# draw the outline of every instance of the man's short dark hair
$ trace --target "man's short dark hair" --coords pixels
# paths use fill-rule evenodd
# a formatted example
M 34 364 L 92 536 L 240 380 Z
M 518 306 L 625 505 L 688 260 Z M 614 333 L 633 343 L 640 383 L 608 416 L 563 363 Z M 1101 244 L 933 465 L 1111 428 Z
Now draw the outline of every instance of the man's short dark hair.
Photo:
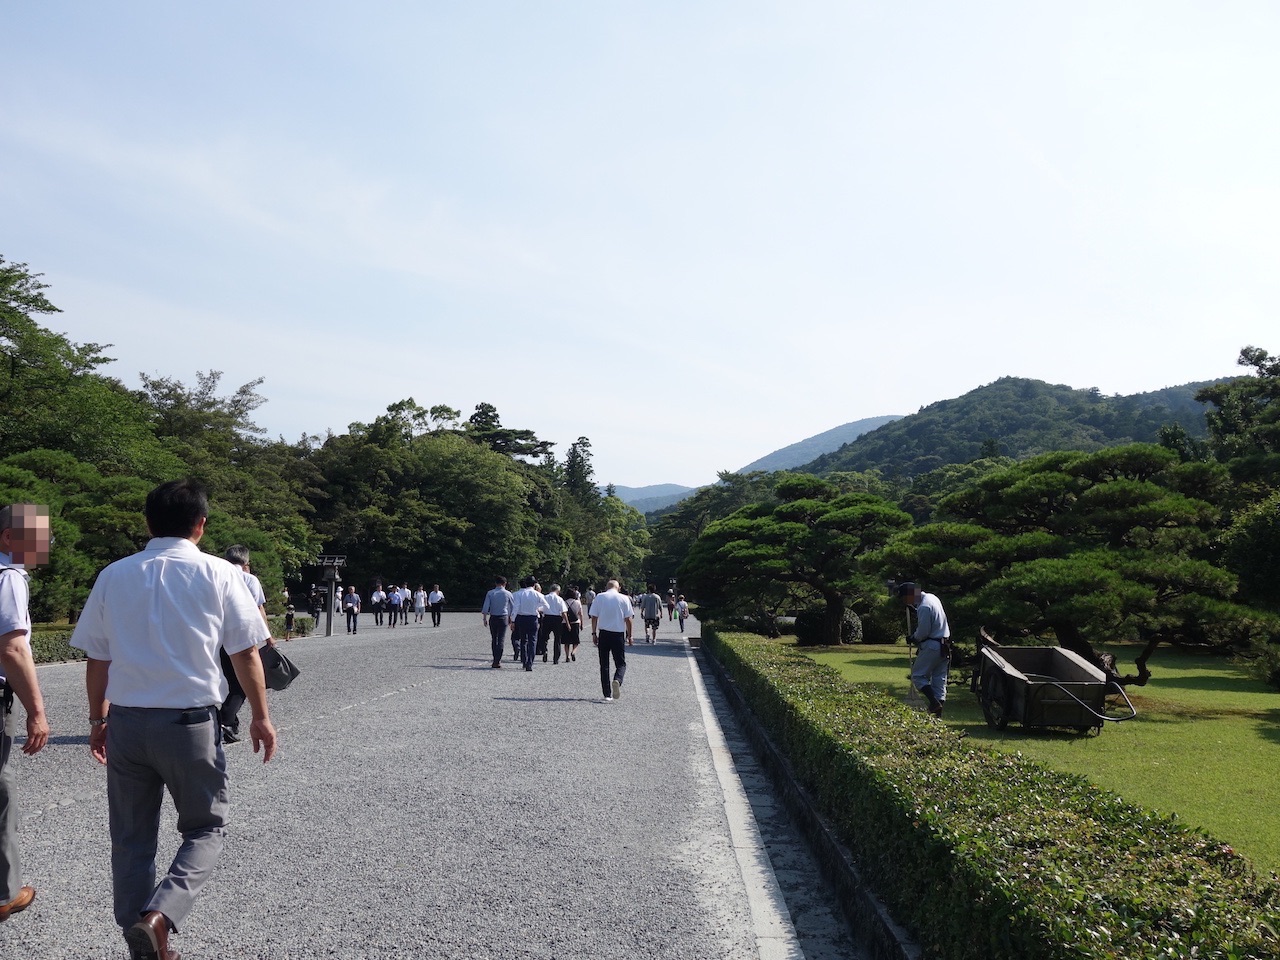
M 536 576 L 530 575 L 523 578 L 520 582 L 521 587 L 528 588 L 537 584 L 538 580 Z
M 496 587 L 505 587 L 507 581 L 504 576 L 496 576 L 494 582 Z
M 238 543 L 227 548 L 224 554 L 226 560 L 235 565 L 242 567 L 250 563 L 250 550 L 245 546 Z
M 914 582 L 909 581 L 898 584 L 897 591 L 900 598 L 914 595 L 918 586 Z
M 200 521 L 208 516 L 208 495 L 203 485 L 191 478 L 166 482 L 152 490 L 146 498 L 144 514 L 153 537 L 189 537 L 195 530 Z

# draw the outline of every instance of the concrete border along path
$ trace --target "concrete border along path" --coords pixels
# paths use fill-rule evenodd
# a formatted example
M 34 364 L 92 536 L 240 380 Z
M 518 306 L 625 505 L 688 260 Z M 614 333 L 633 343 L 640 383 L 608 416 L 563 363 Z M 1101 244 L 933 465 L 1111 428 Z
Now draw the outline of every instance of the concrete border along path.
M 446 612 L 440 629 L 426 624 L 379 628 L 365 615 L 359 634 L 297 640 L 283 647 L 304 672 L 288 691 L 270 695 L 282 750 L 264 766 L 245 742 L 228 747 L 234 819 L 222 861 L 188 925 L 172 942 L 188 958 L 448 957 L 485 958 L 767 958 L 803 956 L 714 714 L 673 622 L 660 644 L 628 647 L 629 672 L 621 701 L 601 702 L 595 649 L 587 642 L 575 663 L 489 669 L 488 636 L 477 614 Z M 39 670 L 55 736 L 40 756 L 15 758 L 25 878 L 40 890 L 33 907 L 0 928 L 6 957 L 126 957 L 111 915 L 104 770 L 88 756 L 82 664 L 66 664 Z M 172 812 L 167 809 L 160 833 L 162 863 L 177 845 Z

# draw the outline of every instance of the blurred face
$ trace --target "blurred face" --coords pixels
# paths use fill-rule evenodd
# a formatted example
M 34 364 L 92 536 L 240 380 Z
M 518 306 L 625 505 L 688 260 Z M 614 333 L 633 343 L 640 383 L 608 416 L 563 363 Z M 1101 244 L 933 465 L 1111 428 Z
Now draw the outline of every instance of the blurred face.
M 27 504 L 19 504 L 12 507 L 12 527 L 0 533 L 0 543 L 16 562 L 30 568 L 48 562 L 52 538 L 48 510 L 46 506 Z

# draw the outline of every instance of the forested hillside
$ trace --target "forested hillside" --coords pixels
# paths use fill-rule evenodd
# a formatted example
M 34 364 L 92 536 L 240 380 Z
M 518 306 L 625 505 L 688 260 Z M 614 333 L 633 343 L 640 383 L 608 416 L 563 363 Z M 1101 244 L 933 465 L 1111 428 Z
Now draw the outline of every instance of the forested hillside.
M 889 478 L 911 478 L 948 464 L 968 463 L 982 457 L 1005 456 L 1020 459 L 1056 450 L 1091 451 L 1131 442 L 1157 442 L 1162 427 L 1178 423 L 1191 438 L 1204 438 L 1206 431 L 1203 405 L 1195 400 L 1196 392 L 1214 382 L 1193 383 L 1145 394 L 1105 397 L 1097 389 L 1079 389 L 1022 378 L 1007 377 L 958 397 L 929 405 L 913 415 L 896 420 L 802 466 L 798 470 L 823 476 L 832 472 L 877 470 Z
M 899 416 L 889 415 L 862 419 L 841 425 L 774 451 L 741 468 L 738 473 L 748 473 L 756 471 L 773 471 L 794 469 L 808 463 L 818 456 L 829 453 L 886 424 L 898 420 Z

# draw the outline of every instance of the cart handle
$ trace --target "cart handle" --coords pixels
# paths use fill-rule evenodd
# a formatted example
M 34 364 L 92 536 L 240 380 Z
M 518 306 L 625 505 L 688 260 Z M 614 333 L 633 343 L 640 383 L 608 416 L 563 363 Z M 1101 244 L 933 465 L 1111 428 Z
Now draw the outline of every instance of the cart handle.
M 1127 716 L 1114 717 L 1096 712 L 1093 708 L 1079 698 L 1054 678 L 1046 675 L 1024 674 L 1029 679 L 1035 679 L 1056 687 L 1077 703 L 1098 720 L 1112 722 L 1122 722 L 1136 717 L 1136 709 L 1132 704 L 1122 686 L 1114 680 L 1109 680 L 1104 690 L 1104 697 L 1109 687 L 1114 687 L 1123 699 L 1130 712 Z

